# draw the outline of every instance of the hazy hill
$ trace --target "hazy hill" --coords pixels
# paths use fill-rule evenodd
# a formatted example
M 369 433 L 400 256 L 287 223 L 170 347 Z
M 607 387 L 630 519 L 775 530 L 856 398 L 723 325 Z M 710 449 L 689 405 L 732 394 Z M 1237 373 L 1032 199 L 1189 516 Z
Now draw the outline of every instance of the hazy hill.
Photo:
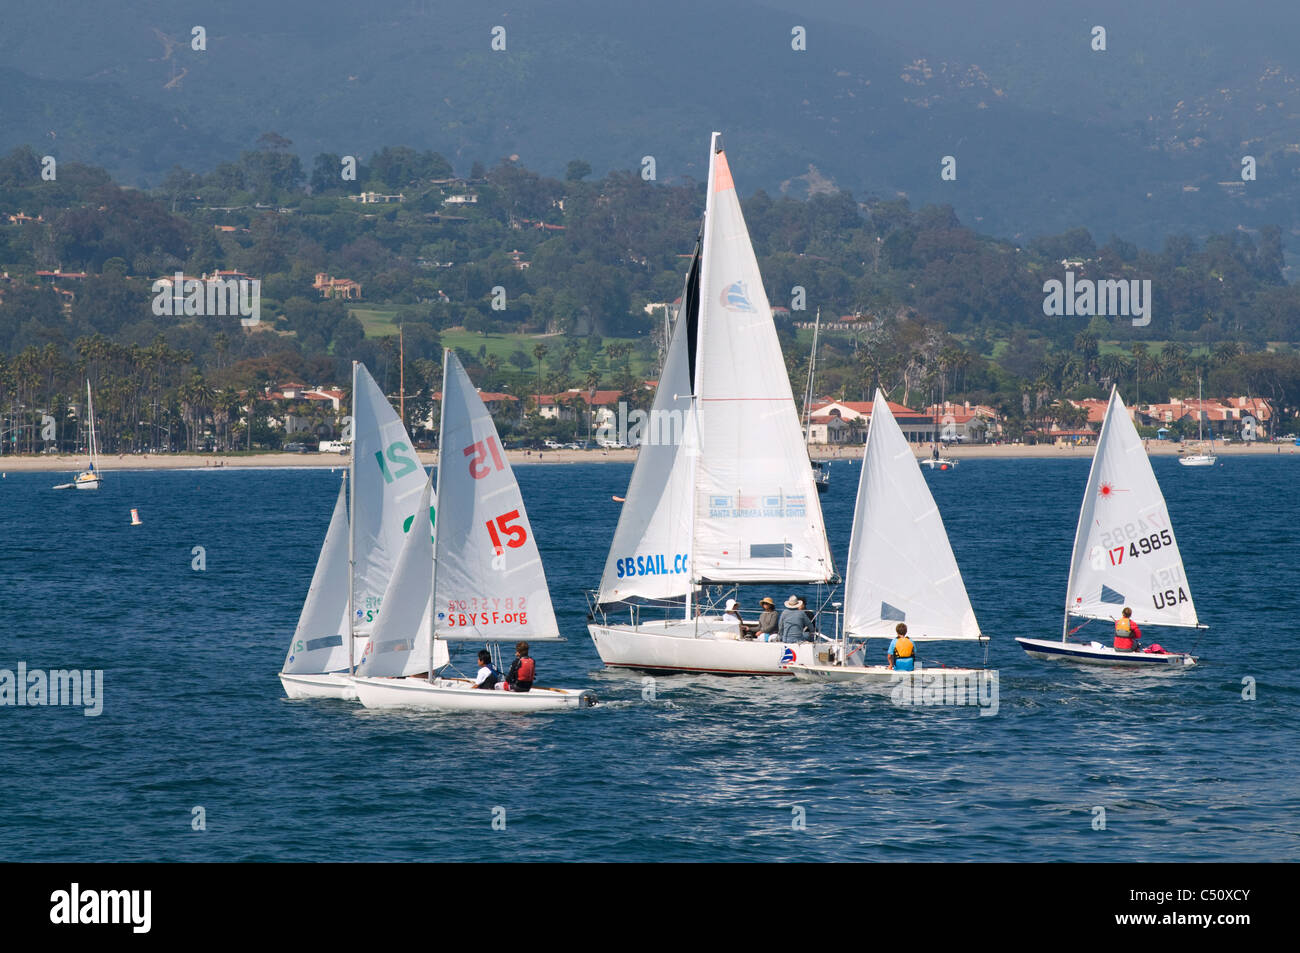
M 950 202 L 964 221 L 981 231 L 1026 238 L 1084 224 L 1101 238 L 1114 232 L 1150 245 L 1179 230 L 1198 234 L 1272 222 L 1291 227 L 1300 211 L 1300 9 L 1293 4 L 1180 2 L 1065 4 L 1006 0 L 990 7 L 953 0 L 884 5 L 835 0 L 658 0 L 650 5 L 564 0 L 488 9 L 473 0 L 286 0 L 282 2 L 143 0 L 121 8 L 58 1 L 7 9 L 0 50 L 0 149 L 30 142 L 37 150 L 103 165 L 128 182 L 155 183 L 175 163 L 204 172 L 272 130 L 290 138 L 308 168 L 317 152 L 363 155 L 394 142 L 440 151 L 462 171 L 513 154 L 542 172 L 561 176 L 569 159 L 585 158 L 598 174 L 654 156 L 660 180 L 703 176 L 709 130 L 724 129 L 742 192 L 846 188 L 859 197 L 906 193 L 914 203 Z M 1258 160 L 1258 181 L 1239 184 L 1240 159 L 1249 152 Z M 1088 48 L 1093 24 L 1107 26 L 1107 52 Z M 807 27 L 807 52 L 791 50 L 791 27 Z M 939 180 L 944 155 L 957 157 L 957 181 Z M 207 29 L 207 51 L 190 49 L 191 27 Z M 506 52 L 491 51 L 491 29 L 506 27 Z

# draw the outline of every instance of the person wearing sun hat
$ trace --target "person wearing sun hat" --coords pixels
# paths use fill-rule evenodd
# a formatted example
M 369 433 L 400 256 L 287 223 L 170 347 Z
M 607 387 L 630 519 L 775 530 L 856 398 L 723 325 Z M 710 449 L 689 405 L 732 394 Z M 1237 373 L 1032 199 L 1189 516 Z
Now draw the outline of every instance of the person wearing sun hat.
M 755 638 L 760 641 L 774 641 L 779 639 L 779 617 L 774 600 L 769 597 L 765 597 L 760 600 L 760 613 L 755 634 Z
M 813 637 L 812 630 L 807 613 L 800 606 L 800 601 L 797 596 L 791 595 L 784 604 L 784 610 L 780 616 L 779 621 L 780 641 L 785 642 L 791 642 L 810 641 Z

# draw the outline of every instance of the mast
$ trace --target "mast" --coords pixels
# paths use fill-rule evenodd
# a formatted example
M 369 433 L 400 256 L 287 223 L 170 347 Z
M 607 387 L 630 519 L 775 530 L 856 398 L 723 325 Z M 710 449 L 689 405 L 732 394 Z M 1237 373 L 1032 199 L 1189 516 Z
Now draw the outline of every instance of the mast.
M 429 621 L 429 643 L 430 653 L 428 679 L 431 684 L 434 679 L 433 670 L 434 644 L 436 637 L 437 593 L 437 570 L 442 539 L 442 534 L 438 532 L 437 522 L 435 516 L 433 569 L 431 581 Z M 440 402 L 435 497 L 440 502 L 442 498 L 442 479 L 444 474 L 443 457 L 445 429 L 445 412 L 448 393 L 448 359 L 449 349 L 444 348 L 442 383 L 442 398 Z
M 352 416 L 354 432 L 347 476 L 349 495 L 348 560 L 349 567 L 348 581 L 348 659 L 350 675 L 355 675 L 354 640 L 355 608 L 354 604 L 355 588 L 355 538 L 356 516 L 355 483 L 356 455 L 355 451 L 356 437 L 355 430 L 356 422 L 358 377 L 357 370 L 359 362 L 353 361 L 352 389 L 353 393 L 352 408 L 353 412 Z
M 399 414 L 403 427 L 405 427 L 404 404 L 404 345 L 403 328 L 399 325 Z
M 691 455 L 691 485 L 689 567 L 688 589 L 685 601 L 685 619 L 690 620 L 695 586 L 699 583 L 696 562 L 695 531 L 699 496 L 696 488 L 699 460 L 700 415 L 703 407 L 699 399 L 705 361 L 697 358 L 692 386 L 692 416 L 696 429 L 696 452 Z M 711 140 L 708 175 L 706 181 L 706 205 L 701 236 L 700 270 L 699 285 L 701 298 L 697 320 L 697 343 L 704 339 L 704 326 L 708 309 L 704 305 L 703 298 L 708 287 L 709 263 L 708 250 L 715 188 L 716 158 L 723 148 L 721 132 L 713 132 Z
M 810 447 L 811 404 L 814 398 L 815 374 L 820 317 L 820 308 L 818 308 L 816 314 L 812 347 L 807 383 L 804 398 L 804 421 L 805 443 L 806 448 Z

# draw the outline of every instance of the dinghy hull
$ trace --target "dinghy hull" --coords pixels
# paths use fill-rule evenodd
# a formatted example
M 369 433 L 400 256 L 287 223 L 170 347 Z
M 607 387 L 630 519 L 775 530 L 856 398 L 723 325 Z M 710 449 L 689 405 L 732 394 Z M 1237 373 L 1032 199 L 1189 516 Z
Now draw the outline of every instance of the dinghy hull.
M 321 699 L 356 700 L 357 696 L 352 677 L 345 673 L 310 674 L 294 674 L 280 673 L 279 676 L 287 696 L 291 699 Z
M 582 689 L 566 689 L 535 686 L 527 693 L 474 689 L 472 680 L 436 678 L 432 683 L 423 678 L 355 678 L 356 694 L 366 709 L 391 709 L 398 708 L 455 711 L 527 712 L 584 708 L 594 706 L 597 700 L 593 691 Z
M 981 674 L 981 670 L 965 668 L 935 667 L 926 669 L 919 666 L 912 672 L 905 672 L 885 666 L 852 666 L 797 663 L 789 667 L 789 671 L 800 681 L 819 683 L 849 683 L 888 688 L 896 684 L 902 676 L 925 674 L 935 676 L 942 674 L 946 678 L 976 678 Z
M 1096 642 L 1086 644 L 1047 640 L 1017 638 L 1016 640 L 1029 655 L 1036 658 L 1133 669 L 1185 668 L 1197 664 L 1197 658 L 1183 653 L 1167 653 L 1123 652 Z
M 790 676 L 789 665 L 804 658 L 812 660 L 815 653 L 813 642 L 787 643 L 715 638 L 718 629 L 681 620 L 662 623 L 644 623 L 638 627 L 590 624 L 588 628 L 600 657 L 607 667 L 633 669 L 656 673 L 693 672 L 733 675 L 761 675 Z

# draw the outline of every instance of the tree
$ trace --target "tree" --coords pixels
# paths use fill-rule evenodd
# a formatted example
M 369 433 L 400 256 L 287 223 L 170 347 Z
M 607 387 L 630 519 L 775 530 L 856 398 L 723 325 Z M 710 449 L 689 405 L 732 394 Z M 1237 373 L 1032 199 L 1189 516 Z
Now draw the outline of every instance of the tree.
M 574 159 L 568 163 L 566 169 L 565 180 L 571 182 L 578 182 L 590 175 L 592 171 L 590 164 L 583 160 Z

